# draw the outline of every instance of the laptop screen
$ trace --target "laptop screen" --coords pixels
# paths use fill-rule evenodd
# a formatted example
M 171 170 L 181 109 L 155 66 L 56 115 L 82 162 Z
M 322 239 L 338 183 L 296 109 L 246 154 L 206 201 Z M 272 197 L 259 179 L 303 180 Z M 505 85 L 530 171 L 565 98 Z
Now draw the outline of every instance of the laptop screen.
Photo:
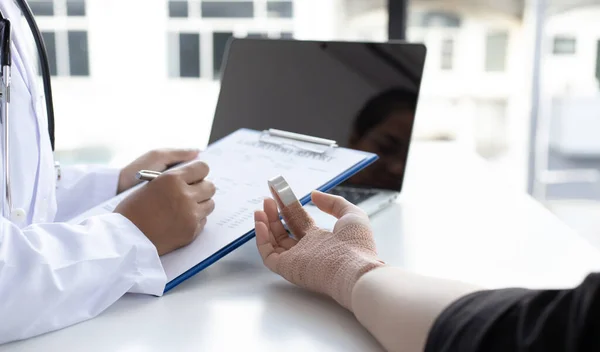
M 401 191 L 425 59 L 425 47 L 418 44 L 388 43 L 327 42 L 287 40 L 234 39 L 229 43 L 221 84 L 221 89 L 209 141 L 211 143 L 240 128 L 263 130 L 272 128 L 335 140 L 341 146 L 372 152 L 379 156 L 379 160 L 347 181 L 345 185 Z

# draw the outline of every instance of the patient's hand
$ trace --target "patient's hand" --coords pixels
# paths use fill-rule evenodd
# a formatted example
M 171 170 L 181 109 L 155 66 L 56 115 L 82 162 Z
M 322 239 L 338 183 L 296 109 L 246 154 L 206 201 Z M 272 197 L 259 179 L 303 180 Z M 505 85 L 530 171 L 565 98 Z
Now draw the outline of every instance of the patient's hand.
M 313 191 L 312 201 L 321 210 L 338 218 L 333 233 L 319 228 L 298 202 L 282 209 L 282 215 L 294 237 L 290 237 L 279 218 L 276 201 L 267 198 L 264 203 L 264 211 L 255 212 L 256 242 L 264 264 L 270 269 L 296 285 L 330 296 L 343 306 L 351 310 L 351 301 L 352 289 L 359 278 L 369 271 L 384 265 L 378 258 L 368 217 L 362 210 L 340 197 Z

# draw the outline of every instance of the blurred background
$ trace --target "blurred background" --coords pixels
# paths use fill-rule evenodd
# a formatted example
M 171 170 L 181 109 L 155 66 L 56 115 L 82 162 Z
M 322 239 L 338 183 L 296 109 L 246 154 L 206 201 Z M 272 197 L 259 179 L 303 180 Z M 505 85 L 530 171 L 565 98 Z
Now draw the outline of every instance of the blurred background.
M 600 63 L 600 0 L 204 0 L 28 0 L 43 32 L 51 63 L 56 114 L 57 158 L 63 163 L 105 163 L 122 166 L 149 149 L 160 147 L 206 147 L 219 88 L 219 78 L 225 46 L 230 37 L 256 37 L 322 40 L 358 40 L 381 41 L 401 39 L 405 28 L 407 41 L 425 43 L 429 49 L 414 133 L 415 143 L 455 143 L 481 156 L 515 189 L 528 192 L 596 244 L 600 245 Z

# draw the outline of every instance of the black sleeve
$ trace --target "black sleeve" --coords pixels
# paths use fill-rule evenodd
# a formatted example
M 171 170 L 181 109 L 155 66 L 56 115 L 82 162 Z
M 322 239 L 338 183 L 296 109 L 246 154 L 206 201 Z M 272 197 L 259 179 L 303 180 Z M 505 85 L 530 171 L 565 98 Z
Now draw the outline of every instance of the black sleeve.
M 589 275 L 577 288 L 566 290 L 541 290 L 509 289 L 482 291 L 471 294 L 461 298 L 446 308 L 437 319 L 429 333 L 424 352 L 453 352 L 540 351 L 562 351 L 566 352 L 589 351 L 600 352 L 600 272 Z

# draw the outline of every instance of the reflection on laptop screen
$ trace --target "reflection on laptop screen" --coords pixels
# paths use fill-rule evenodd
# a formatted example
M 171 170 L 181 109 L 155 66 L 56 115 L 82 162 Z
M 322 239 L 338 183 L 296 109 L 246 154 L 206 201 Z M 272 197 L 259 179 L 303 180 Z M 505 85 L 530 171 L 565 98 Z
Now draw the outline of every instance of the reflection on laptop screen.
M 400 191 L 403 179 L 425 59 L 425 49 L 422 45 L 412 44 L 295 41 L 289 40 L 235 39 L 230 43 L 221 85 L 221 90 L 209 142 L 213 142 L 240 128 L 262 130 L 273 128 L 335 140 L 342 146 L 376 153 L 381 158 L 346 182 L 354 186 Z

